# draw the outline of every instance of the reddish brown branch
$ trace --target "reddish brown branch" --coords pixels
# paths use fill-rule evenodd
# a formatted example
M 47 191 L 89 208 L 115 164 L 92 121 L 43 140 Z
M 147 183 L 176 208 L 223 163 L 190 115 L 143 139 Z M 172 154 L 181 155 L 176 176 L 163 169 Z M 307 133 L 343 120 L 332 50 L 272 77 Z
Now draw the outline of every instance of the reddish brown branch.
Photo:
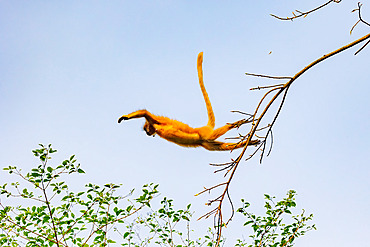
M 225 187 L 223 193 L 216 199 L 210 202 L 219 202 L 218 207 L 199 218 L 207 218 L 211 215 L 214 214 L 217 219 L 217 225 L 214 225 L 218 228 L 217 231 L 217 242 L 216 246 L 220 246 L 219 245 L 221 238 L 222 227 L 226 225 L 231 219 L 231 218 L 225 222 L 223 219 L 222 209 L 222 205 L 224 201 L 226 195 L 228 196 L 229 187 L 242 158 L 244 156 L 252 137 L 256 132 L 263 118 L 266 114 L 272 105 L 280 95 L 282 93 L 285 91 L 282 101 L 266 135 L 270 133 L 271 129 L 276 121 L 279 114 L 284 104 L 287 92 L 292 83 L 311 68 L 321 62 L 329 58 L 354 46 L 370 38 L 370 33 L 361 38 L 354 41 L 317 59 L 305 67 L 297 73 L 286 83 L 281 87 L 272 89 L 263 96 L 258 105 L 255 112 L 251 129 L 247 135 L 245 146 L 231 168 L 230 169 L 230 174 L 226 182 L 217 185 L 210 188 L 215 188 L 224 185 Z M 267 104 L 258 118 L 256 118 L 257 112 L 263 101 L 267 95 L 276 90 L 278 90 Z M 206 189 L 199 194 L 206 192 L 211 190 L 210 189 Z
M 292 12 L 293 16 L 291 17 L 287 17 L 285 18 L 277 16 L 278 15 L 270 14 L 270 15 L 280 20 L 290 20 L 292 21 L 297 18 L 304 17 L 304 18 L 309 14 L 318 10 L 324 7 L 333 2 L 335 3 L 339 3 L 342 1 L 340 0 L 331 0 L 311 10 L 304 12 L 302 12 L 298 10 L 296 10 Z M 298 13 L 295 13 L 296 12 Z

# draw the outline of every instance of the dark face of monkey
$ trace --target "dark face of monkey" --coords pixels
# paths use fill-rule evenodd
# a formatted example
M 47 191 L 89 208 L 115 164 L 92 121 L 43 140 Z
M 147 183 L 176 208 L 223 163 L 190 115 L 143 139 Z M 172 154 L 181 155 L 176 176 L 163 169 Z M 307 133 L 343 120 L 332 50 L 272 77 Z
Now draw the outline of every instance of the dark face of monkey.
M 154 136 L 155 134 L 155 129 L 150 123 L 146 121 L 143 127 L 144 130 L 148 136 Z

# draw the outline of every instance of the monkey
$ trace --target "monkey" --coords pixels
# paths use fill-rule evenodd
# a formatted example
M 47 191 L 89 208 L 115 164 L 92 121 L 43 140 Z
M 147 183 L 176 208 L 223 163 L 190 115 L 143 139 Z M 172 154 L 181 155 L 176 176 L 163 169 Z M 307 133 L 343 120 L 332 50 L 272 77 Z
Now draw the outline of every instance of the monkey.
M 229 123 L 214 130 L 215 124 L 215 118 L 209 97 L 204 85 L 202 65 L 203 61 L 203 52 L 199 52 L 197 60 L 197 67 L 199 83 L 206 105 L 208 116 L 208 122 L 206 126 L 195 128 L 193 128 L 184 123 L 167 117 L 154 115 L 145 109 L 136 111 L 129 114 L 121 116 L 118 120 L 120 124 L 122 121 L 137 118 L 145 118 L 145 123 L 143 127 L 144 130 L 148 136 L 155 136 L 156 134 L 165 139 L 178 145 L 185 147 L 202 147 L 211 151 L 222 151 L 233 150 L 239 148 L 244 147 L 247 141 L 242 141 L 238 143 L 226 143 L 215 140 L 233 128 L 237 128 L 246 120 L 241 120 L 234 123 Z M 247 145 L 256 145 L 261 142 L 258 140 L 251 140 Z

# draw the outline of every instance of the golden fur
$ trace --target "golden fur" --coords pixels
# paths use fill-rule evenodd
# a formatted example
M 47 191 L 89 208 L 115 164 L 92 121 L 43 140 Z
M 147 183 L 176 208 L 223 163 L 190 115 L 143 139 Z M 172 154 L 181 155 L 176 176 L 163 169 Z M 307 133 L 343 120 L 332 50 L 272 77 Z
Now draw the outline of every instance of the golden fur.
M 127 120 L 135 118 L 145 118 L 146 121 L 143 127 L 148 136 L 153 136 L 156 134 L 169 141 L 184 147 L 197 147 L 201 146 L 208 150 L 215 151 L 220 151 L 231 150 L 245 146 L 246 141 L 238 143 L 227 143 L 216 141 L 215 140 L 231 129 L 239 127 L 243 120 L 230 124 L 226 124 L 225 126 L 215 129 L 215 119 L 212 107 L 208 95 L 204 86 L 202 68 L 203 54 L 202 52 L 198 54 L 197 67 L 200 87 L 206 104 L 208 116 L 208 122 L 206 126 L 197 128 L 193 128 L 186 124 L 163 116 L 157 116 L 152 114 L 146 110 L 139 110 L 129 114 L 121 116 L 118 121 L 119 124 L 123 120 Z M 255 145 L 260 142 L 257 140 L 251 140 L 248 145 Z

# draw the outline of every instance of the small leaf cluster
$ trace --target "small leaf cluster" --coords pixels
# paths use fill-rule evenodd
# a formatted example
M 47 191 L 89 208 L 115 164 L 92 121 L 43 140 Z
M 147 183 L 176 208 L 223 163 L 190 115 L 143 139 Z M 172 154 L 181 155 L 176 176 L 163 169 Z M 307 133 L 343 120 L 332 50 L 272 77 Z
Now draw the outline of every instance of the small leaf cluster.
M 128 201 L 126 206 L 121 205 L 122 199 L 132 195 L 133 189 L 127 196 L 117 195 L 117 191 L 122 185 L 108 184 L 101 186 L 91 183 L 85 185 L 85 190 L 78 192 L 71 192 L 65 182 L 60 180 L 62 175 L 80 174 L 85 173 L 77 163 L 74 155 L 55 167 L 49 164 L 52 154 L 56 152 L 50 145 L 44 145 L 40 144 L 40 148 L 33 150 L 33 154 L 42 162 L 24 176 L 21 170 L 14 166 L 4 168 L 9 174 L 16 175 L 19 181 L 14 182 L 9 185 L 5 184 L 0 185 L 0 195 L 9 198 L 19 198 L 27 200 L 28 207 L 4 205 L 0 200 L 0 246 L 91 246 L 106 246 L 114 241 L 107 234 L 110 229 L 116 225 L 124 223 L 125 219 L 150 205 L 150 201 L 158 194 L 157 185 L 150 184 L 143 187 L 142 194 L 132 202 Z M 23 188 L 20 182 L 27 183 Z
M 246 246 L 250 247 L 265 246 L 274 247 L 293 246 L 294 240 L 303 235 L 308 231 L 315 229 L 315 225 L 308 225 L 307 223 L 313 219 L 313 213 L 306 217 L 304 209 L 300 215 L 292 215 L 291 209 L 296 207 L 295 197 L 296 193 L 293 189 L 287 192 L 287 197 L 275 203 L 275 198 L 265 193 L 265 204 L 266 216 L 258 216 L 248 211 L 250 203 L 242 200 L 243 206 L 236 211 L 247 217 L 248 220 L 244 224 L 244 226 L 251 226 L 253 233 L 250 237 L 252 240 L 252 244 L 247 244 L 245 241 L 239 240 L 236 246 Z M 282 221 L 286 219 L 286 215 L 290 216 L 292 222 L 286 223 Z

